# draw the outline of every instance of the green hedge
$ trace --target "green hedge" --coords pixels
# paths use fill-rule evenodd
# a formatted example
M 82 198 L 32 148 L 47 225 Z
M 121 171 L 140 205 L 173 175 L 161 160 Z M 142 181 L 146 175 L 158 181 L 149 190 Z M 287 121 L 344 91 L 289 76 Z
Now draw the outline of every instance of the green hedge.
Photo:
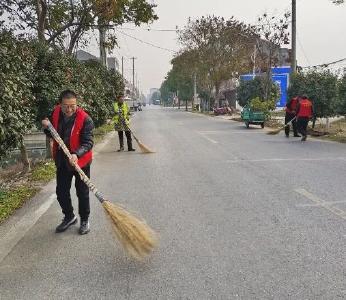
M 79 103 L 92 117 L 96 126 L 104 124 L 107 119 L 113 116 L 113 103 L 116 96 L 123 92 L 124 84 L 121 75 L 117 72 L 109 71 L 98 62 L 94 61 L 83 63 L 68 55 L 59 49 L 53 49 L 33 41 L 27 41 L 16 38 L 9 32 L 2 30 L 0 36 L 0 156 L 5 155 L 19 144 L 22 137 L 35 123 L 39 126 L 42 119 L 50 114 L 58 100 L 58 96 L 63 89 L 74 89 L 79 96 Z
M 318 117 L 329 117 L 335 115 L 337 112 L 337 106 L 338 101 L 337 90 L 338 80 L 337 76 L 329 71 L 322 71 L 315 70 L 305 73 L 299 73 L 292 75 L 290 85 L 288 92 L 288 96 L 291 98 L 300 95 L 305 95 L 313 101 L 315 116 Z
M 10 32 L 4 31 L 0 33 L 0 124 L 0 156 L 4 156 L 12 149 L 19 145 L 24 135 L 33 123 L 34 117 L 32 113 L 32 109 L 34 102 L 32 94 L 32 75 L 35 62 L 35 58 L 32 54 L 30 46 L 26 41 L 15 40 Z

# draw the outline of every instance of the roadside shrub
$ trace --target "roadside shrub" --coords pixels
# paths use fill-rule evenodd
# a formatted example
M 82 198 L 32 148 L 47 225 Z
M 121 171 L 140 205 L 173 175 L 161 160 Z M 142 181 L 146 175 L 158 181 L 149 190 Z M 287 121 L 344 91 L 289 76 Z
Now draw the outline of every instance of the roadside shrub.
M 249 103 L 253 99 L 258 98 L 263 100 L 261 101 L 267 100 L 271 101 L 271 99 L 279 99 L 279 88 L 275 83 L 271 81 L 271 86 L 272 86 L 270 94 L 270 99 L 266 99 L 266 81 L 267 79 L 263 76 L 257 76 L 251 80 L 240 80 L 240 84 L 237 88 L 237 100 L 239 104 L 243 107 Z
M 292 75 L 290 85 L 288 92 L 289 97 L 293 98 L 292 97 L 305 95 L 312 100 L 314 107 L 315 117 L 330 117 L 336 115 L 337 99 L 337 84 L 338 80 L 336 75 L 332 74 L 330 71 L 326 70 L 320 71 L 314 70 L 306 73 L 297 73 Z
M 32 54 L 29 44 L 25 40 L 15 39 L 11 32 L 4 30 L 0 32 L 0 124 L 0 157 L 5 156 L 8 152 L 21 144 L 23 139 L 23 135 L 33 126 L 34 117 L 32 111 L 33 103 L 32 90 L 32 76 L 35 62 L 35 58 Z

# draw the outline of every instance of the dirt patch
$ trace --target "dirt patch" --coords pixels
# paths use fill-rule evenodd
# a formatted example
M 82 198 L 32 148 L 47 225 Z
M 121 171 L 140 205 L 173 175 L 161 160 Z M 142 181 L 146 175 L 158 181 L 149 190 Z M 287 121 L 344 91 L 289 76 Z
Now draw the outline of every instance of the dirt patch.
M 338 141 L 336 142 L 346 143 L 346 119 L 341 119 L 330 124 L 328 128 L 326 127 L 325 123 L 323 124 L 316 124 L 315 129 L 309 128 L 309 132 L 312 136 L 327 140 Z

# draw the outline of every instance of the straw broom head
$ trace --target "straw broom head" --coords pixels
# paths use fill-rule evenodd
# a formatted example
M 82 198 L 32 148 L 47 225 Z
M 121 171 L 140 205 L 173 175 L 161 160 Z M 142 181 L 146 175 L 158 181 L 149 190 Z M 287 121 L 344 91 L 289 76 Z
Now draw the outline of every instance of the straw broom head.
M 269 135 L 276 135 L 280 133 L 284 128 L 280 128 L 275 130 L 269 131 L 266 133 Z
M 145 145 L 139 141 L 137 142 L 139 146 L 142 153 L 146 153 L 147 154 L 151 153 L 155 153 L 155 152 L 151 150 Z
M 138 138 L 133 135 L 133 132 L 132 134 L 135 139 L 137 143 L 140 148 L 141 152 L 146 154 L 155 153 L 155 152 L 151 150 L 145 145 L 141 142 L 140 142 Z
M 106 213 L 110 218 L 112 222 L 112 227 L 116 235 L 125 249 L 128 254 L 137 259 L 141 260 L 150 254 L 153 250 L 157 244 L 157 239 L 153 230 L 143 221 L 137 218 L 133 215 L 120 206 L 112 203 L 106 200 L 102 202 L 104 208 Z

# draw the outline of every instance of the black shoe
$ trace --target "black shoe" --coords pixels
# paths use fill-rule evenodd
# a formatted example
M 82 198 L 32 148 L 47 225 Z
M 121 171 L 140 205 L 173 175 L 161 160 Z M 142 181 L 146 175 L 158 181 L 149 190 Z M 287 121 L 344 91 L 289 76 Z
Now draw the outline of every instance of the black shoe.
M 301 135 L 297 135 L 299 134 L 295 135 L 293 136 L 295 137 L 301 137 Z
M 90 225 L 88 220 L 86 221 L 81 221 L 80 227 L 79 230 L 79 234 L 82 235 L 87 234 L 90 230 Z
M 286 138 L 289 138 L 289 134 L 285 134 Z
M 117 152 L 121 152 L 124 151 L 124 147 L 119 147 L 121 148 L 117 150 Z
M 129 148 L 131 149 L 128 149 L 128 151 L 135 151 L 137 150 L 133 148 Z
M 64 218 L 61 223 L 56 228 L 56 233 L 60 233 L 63 232 L 68 229 L 68 227 L 74 224 L 76 224 L 77 220 L 76 216 L 74 216 L 71 218 L 64 217 Z
M 307 137 L 305 134 L 301 139 L 302 143 L 304 141 L 306 141 Z

